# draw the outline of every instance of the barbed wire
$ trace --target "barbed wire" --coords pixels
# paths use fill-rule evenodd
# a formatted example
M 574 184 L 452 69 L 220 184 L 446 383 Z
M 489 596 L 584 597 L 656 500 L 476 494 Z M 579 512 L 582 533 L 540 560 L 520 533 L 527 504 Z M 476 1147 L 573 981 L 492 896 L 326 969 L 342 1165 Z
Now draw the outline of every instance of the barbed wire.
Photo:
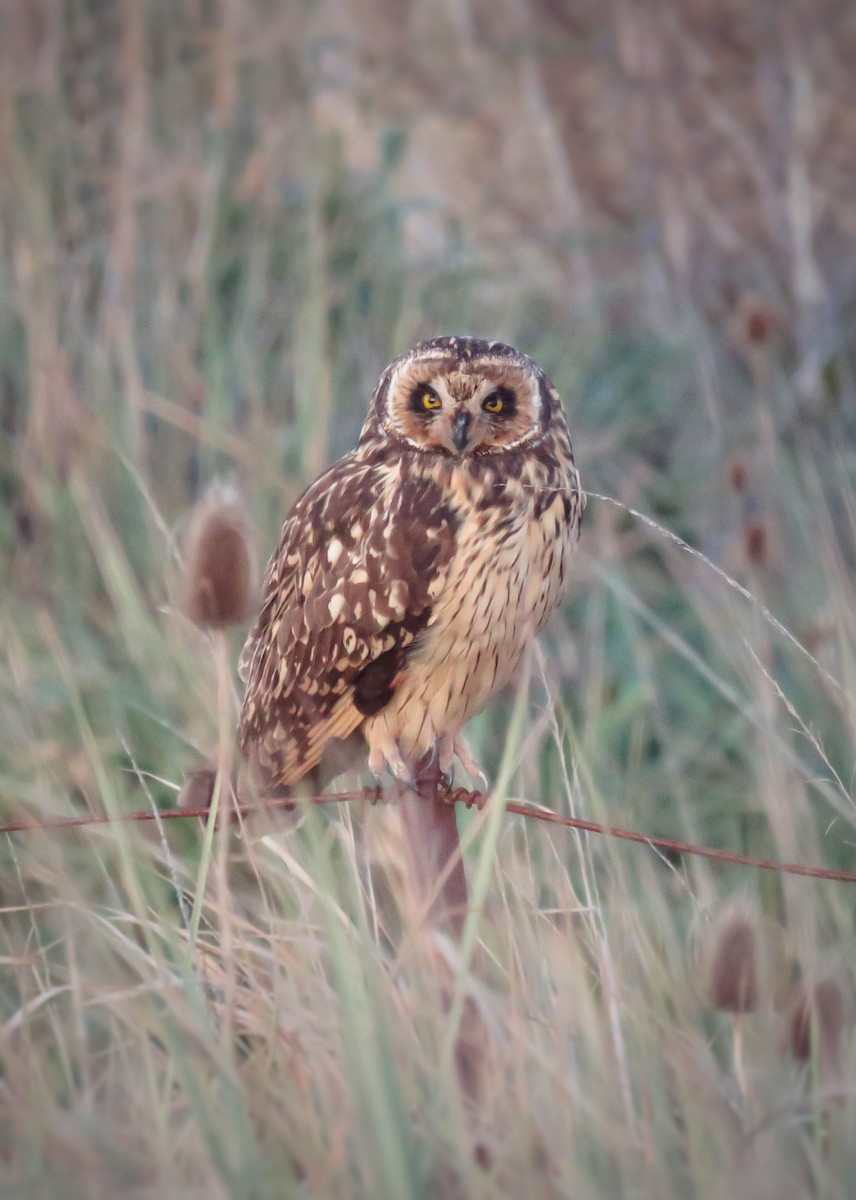
M 510 800 L 505 802 L 506 812 L 585 833 L 591 833 L 639 844 L 671 854 L 695 856 L 730 864 L 835 882 L 856 883 L 856 872 L 848 872 L 796 863 L 763 859 L 662 836 L 649 835 L 638 831 L 554 812 L 529 802 Z M 83 814 L 64 817 L 19 820 L 0 824 L 0 834 L 45 832 L 92 826 L 208 818 L 208 805 L 194 808 L 137 811 L 121 814 Z M 266 810 L 293 809 L 300 804 L 323 805 L 363 801 L 375 804 L 384 798 L 381 788 L 368 788 L 363 790 L 295 799 L 279 799 L 233 806 L 233 818 L 242 819 Z M 488 793 L 459 788 L 447 793 L 445 799 L 450 804 L 464 803 L 465 807 L 482 809 L 489 799 Z

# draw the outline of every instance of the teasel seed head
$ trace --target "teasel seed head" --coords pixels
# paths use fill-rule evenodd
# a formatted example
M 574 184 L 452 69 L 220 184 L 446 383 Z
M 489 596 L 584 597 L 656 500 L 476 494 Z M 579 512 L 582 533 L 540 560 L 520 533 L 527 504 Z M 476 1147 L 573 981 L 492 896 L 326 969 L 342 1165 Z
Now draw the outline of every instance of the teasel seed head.
M 852 999 L 839 976 L 833 972 L 811 980 L 804 980 L 800 986 L 788 1025 L 788 1038 L 792 1055 L 797 1061 L 810 1061 L 814 1047 L 823 1065 L 835 1065 L 853 1028 L 854 1018 Z
M 199 810 L 208 809 L 211 804 L 217 775 L 216 768 L 206 766 L 193 771 L 186 776 L 178 795 L 176 806 L 180 809 Z
M 765 566 L 769 558 L 769 539 L 767 527 L 761 520 L 753 519 L 745 522 L 744 531 L 745 549 L 747 558 L 757 566 Z
M 221 629 L 246 622 L 254 613 L 258 602 L 258 573 L 250 522 L 239 494 L 232 486 L 218 484 L 198 503 L 191 516 L 186 545 L 184 609 L 189 617 L 202 628 Z
M 759 922 L 749 906 L 741 903 L 731 903 L 722 909 L 708 932 L 705 981 L 707 998 L 712 1006 L 720 1011 L 738 1014 L 754 1011 L 761 1003 L 765 971 L 761 956 L 759 940 Z

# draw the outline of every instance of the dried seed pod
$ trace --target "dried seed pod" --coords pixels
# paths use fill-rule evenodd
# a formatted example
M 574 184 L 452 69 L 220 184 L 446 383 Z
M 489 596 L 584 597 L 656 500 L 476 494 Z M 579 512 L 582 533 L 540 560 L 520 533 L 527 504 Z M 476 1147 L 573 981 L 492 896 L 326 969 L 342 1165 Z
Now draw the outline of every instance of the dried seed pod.
M 754 519 L 746 522 L 744 529 L 745 551 L 747 558 L 756 565 L 765 566 L 769 557 L 769 539 L 767 527 L 762 521 Z
M 767 352 L 780 341 L 785 327 L 785 317 L 781 308 L 774 300 L 752 293 L 745 293 L 737 302 L 729 320 L 729 332 L 733 345 L 749 363 Z
M 741 460 L 737 460 L 731 466 L 729 475 L 731 486 L 736 493 L 741 494 L 746 492 L 748 484 L 749 473 L 746 464 Z
M 844 1042 L 852 1030 L 854 1017 L 851 999 L 842 982 L 834 973 L 813 980 L 803 981 L 788 1023 L 788 1035 L 791 1052 L 797 1061 L 809 1061 L 815 1046 L 822 1062 L 832 1065 L 842 1052 Z
M 199 813 L 204 824 L 205 818 L 200 814 L 210 811 L 217 782 L 217 769 L 212 766 L 206 766 L 189 773 L 186 777 L 179 792 L 176 804 L 178 809 Z M 235 823 L 239 820 L 236 808 L 241 802 L 237 790 L 235 777 L 229 777 L 228 790 L 221 790 L 220 809 L 228 800 L 230 823 Z
M 712 1006 L 721 1011 L 733 1013 L 746 1013 L 755 1010 L 761 1002 L 764 972 L 760 955 L 758 919 L 750 908 L 741 904 L 731 904 L 723 909 L 708 932 L 706 987 L 707 997 Z
M 196 507 L 191 517 L 186 552 L 184 608 L 190 618 L 201 627 L 220 629 L 245 622 L 254 614 L 258 600 L 258 587 L 256 559 L 249 521 L 239 495 L 232 488 L 214 487 Z
M 216 768 L 210 767 L 204 767 L 192 772 L 187 775 L 179 792 L 176 806 L 180 809 L 200 810 L 209 808 L 212 800 L 217 775 Z

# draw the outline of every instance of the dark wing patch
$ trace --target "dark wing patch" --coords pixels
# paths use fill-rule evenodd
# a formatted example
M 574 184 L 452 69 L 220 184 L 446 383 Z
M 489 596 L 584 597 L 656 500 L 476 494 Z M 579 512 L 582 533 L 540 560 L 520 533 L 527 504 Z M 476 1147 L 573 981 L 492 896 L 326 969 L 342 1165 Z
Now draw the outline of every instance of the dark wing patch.
M 398 457 L 393 462 L 365 461 L 356 452 L 343 459 L 312 484 L 291 511 L 267 571 L 262 609 L 241 656 L 241 673 L 247 685 L 239 729 L 241 747 L 265 786 L 288 784 L 298 779 L 319 761 L 329 740 L 345 737 L 390 701 L 410 648 L 430 619 L 431 607 L 454 552 L 457 521 L 440 488 L 420 464 Z
M 394 683 L 404 664 L 406 653 L 406 646 L 400 645 L 383 653 L 369 664 L 357 677 L 354 686 L 354 706 L 364 717 L 373 716 L 389 703 L 394 694 Z
M 400 676 L 417 635 L 426 627 L 432 608 L 427 607 L 405 618 L 400 631 L 401 635 L 394 646 L 371 661 L 357 675 L 354 682 L 353 699 L 354 705 L 364 717 L 373 716 L 389 703 L 393 696 L 396 681 Z

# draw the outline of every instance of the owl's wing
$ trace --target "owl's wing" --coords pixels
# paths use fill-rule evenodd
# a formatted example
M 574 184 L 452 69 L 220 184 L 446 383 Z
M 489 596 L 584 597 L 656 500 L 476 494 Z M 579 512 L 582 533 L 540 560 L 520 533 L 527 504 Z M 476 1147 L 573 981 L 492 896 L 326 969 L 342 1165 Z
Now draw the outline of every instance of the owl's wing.
M 391 700 L 409 649 L 429 621 L 434 597 L 439 593 L 455 549 L 457 520 L 439 485 L 429 478 L 409 474 L 405 460 L 388 463 L 362 461 L 356 453 L 341 460 L 312 484 L 290 512 L 267 571 L 263 607 L 244 648 L 239 671 L 247 684 L 239 728 L 239 741 L 261 784 L 268 789 L 293 783 L 318 763 L 330 739 L 344 738 Z

